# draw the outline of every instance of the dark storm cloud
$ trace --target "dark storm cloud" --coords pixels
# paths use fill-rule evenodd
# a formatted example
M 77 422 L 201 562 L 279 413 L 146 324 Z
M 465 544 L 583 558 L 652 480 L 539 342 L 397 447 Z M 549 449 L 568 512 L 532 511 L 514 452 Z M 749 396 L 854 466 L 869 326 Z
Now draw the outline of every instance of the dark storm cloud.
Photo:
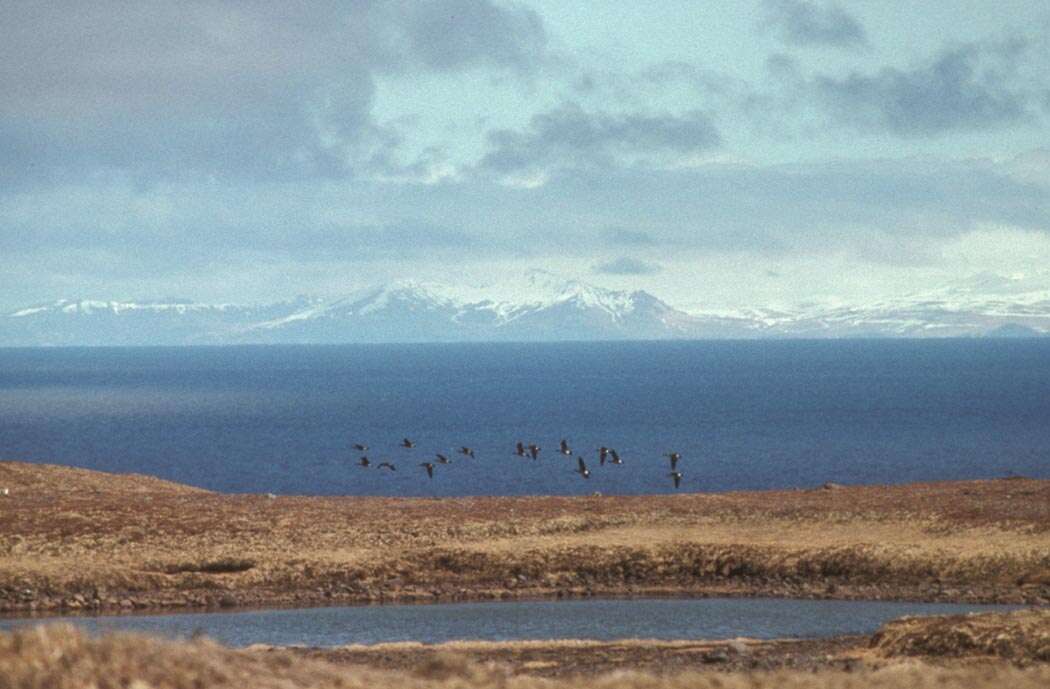
M 597 264 L 593 269 L 596 273 L 616 275 L 644 275 L 658 273 L 662 268 L 658 264 L 647 262 L 643 260 L 630 257 L 625 256 L 612 260 Z
M 382 171 L 395 164 L 398 133 L 374 120 L 375 76 L 423 70 L 448 71 L 486 66 L 526 72 L 541 57 L 547 37 L 539 17 L 525 8 L 482 0 L 430 0 L 426 2 L 321 1 L 304 5 L 272 1 L 232 3 L 209 0 L 181 3 L 150 1 L 131 3 L 101 1 L 89 3 L 2 3 L 0 11 L 0 181 L 25 184 L 120 170 L 148 179 L 187 175 L 275 178 L 348 176 L 357 171 Z
M 575 103 L 568 103 L 533 116 L 524 132 L 499 128 L 488 133 L 489 150 L 481 161 L 481 167 L 499 173 L 511 173 L 529 170 L 537 167 L 592 164 L 613 164 L 623 157 L 641 156 L 647 158 L 670 155 L 681 156 L 706 152 L 721 145 L 721 136 L 705 112 L 693 111 L 681 115 L 661 114 L 588 112 Z
M 904 137 L 932 136 L 952 131 L 989 129 L 1017 124 L 1029 115 L 1030 94 L 1012 79 L 1022 48 L 1018 45 L 992 47 L 971 44 L 945 50 L 928 64 L 909 69 L 887 67 L 870 74 L 854 72 L 844 77 L 818 76 L 811 81 L 812 92 L 837 120 L 859 129 L 890 133 Z
M 801 46 L 811 46 L 854 47 L 865 46 L 868 42 L 865 30 L 859 21 L 837 4 L 820 4 L 803 0 L 766 0 L 766 7 L 768 14 L 766 25 L 775 29 L 784 41 L 792 45 Z

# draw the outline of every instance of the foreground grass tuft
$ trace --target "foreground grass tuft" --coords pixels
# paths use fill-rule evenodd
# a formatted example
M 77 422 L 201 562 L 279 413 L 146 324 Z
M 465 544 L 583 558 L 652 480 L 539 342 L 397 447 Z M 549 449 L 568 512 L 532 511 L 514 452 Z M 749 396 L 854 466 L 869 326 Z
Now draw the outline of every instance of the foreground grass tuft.
M 123 634 L 91 637 L 67 625 L 37 627 L 0 635 L 0 686 L 4 689 L 193 689 L 241 687 L 260 689 L 340 688 L 347 689 L 470 689 L 488 687 L 507 689 L 565 689 L 581 686 L 609 689 L 894 689 L 905 687 L 912 689 L 1044 689 L 1050 685 L 1050 665 L 1021 669 L 1003 664 L 958 668 L 939 668 L 912 662 L 856 672 L 688 673 L 666 676 L 621 672 L 585 679 L 544 679 L 510 674 L 506 669 L 443 653 L 422 663 L 409 672 L 378 671 L 362 667 L 343 667 L 322 661 L 299 658 L 282 650 L 231 650 L 209 641 L 174 642 Z
M 872 646 L 885 656 L 923 656 L 943 658 L 991 657 L 1024 662 L 1050 662 L 1050 609 L 1033 609 L 1004 614 L 989 614 L 922 617 L 908 617 L 885 624 L 872 639 Z

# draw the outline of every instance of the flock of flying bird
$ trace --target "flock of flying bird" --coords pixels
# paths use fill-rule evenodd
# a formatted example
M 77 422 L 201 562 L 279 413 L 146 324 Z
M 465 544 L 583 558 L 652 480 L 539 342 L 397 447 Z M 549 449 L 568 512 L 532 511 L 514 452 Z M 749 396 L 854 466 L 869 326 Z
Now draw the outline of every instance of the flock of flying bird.
M 608 462 L 615 465 L 622 465 L 623 461 L 616 450 L 602 445 L 597 450 L 600 465 L 604 466 Z M 672 479 L 676 490 L 680 485 L 684 475 L 676 469 L 681 456 L 677 451 L 662 455 L 669 459 L 671 472 L 666 476 Z M 526 444 L 518 440 L 513 453 L 522 458 L 538 459 L 541 448 L 533 443 Z M 433 480 L 436 464 L 450 465 L 453 461 L 446 454 L 436 453 L 434 461 L 419 462 L 420 467 L 424 468 L 429 478 Z M 585 479 L 590 478 L 591 473 L 582 456 L 577 456 L 577 468 L 573 471 Z M 574 453 L 566 439 L 561 439 L 559 449 L 559 453 L 570 458 Z M 476 459 L 474 449 L 463 445 L 457 452 L 471 459 Z M 375 465 L 378 468 L 396 472 L 397 468 L 391 461 L 382 461 Z M 356 464 L 366 469 L 374 464 L 367 455 L 362 455 Z M 416 447 L 416 443 L 408 438 L 404 438 L 399 444 L 402 449 L 411 450 Z M 353 448 L 359 452 L 364 453 L 369 451 L 369 445 L 354 443 Z

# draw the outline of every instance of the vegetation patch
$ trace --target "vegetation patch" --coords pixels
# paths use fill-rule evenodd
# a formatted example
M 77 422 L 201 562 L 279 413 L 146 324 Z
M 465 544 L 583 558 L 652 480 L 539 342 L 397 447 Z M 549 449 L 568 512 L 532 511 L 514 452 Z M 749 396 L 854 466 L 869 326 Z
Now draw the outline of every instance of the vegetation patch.
M 885 624 L 872 639 L 871 645 L 884 656 L 987 657 L 995 657 L 1022 663 L 1035 662 L 1050 662 L 1050 609 L 1032 609 L 1006 614 L 981 614 L 927 617 L 907 617 Z
M 196 573 L 211 574 L 223 574 L 244 572 L 254 568 L 256 563 L 250 559 L 230 558 L 218 558 L 220 559 L 205 560 L 197 562 L 189 562 L 173 563 L 161 566 L 157 571 L 161 571 L 167 574 Z

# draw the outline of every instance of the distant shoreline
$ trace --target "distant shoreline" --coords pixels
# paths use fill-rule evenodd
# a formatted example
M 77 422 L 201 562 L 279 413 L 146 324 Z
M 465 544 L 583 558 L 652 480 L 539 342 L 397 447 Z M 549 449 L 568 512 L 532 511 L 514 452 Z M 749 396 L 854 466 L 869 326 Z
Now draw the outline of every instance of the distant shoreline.
M 0 482 L 10 493 L 0 497 L 0 611 L 14 614 L 226 609 L 368 603 L 570 598 L 574 597 L 731 596 L 1050 604 L 1050 480 L 1018 479 L 715 494 L 586 497 L 398 498 L 268 497 L 264 495 L 223 495 L 140 475 L 118 475 L 53 465 L 0 462 Z

